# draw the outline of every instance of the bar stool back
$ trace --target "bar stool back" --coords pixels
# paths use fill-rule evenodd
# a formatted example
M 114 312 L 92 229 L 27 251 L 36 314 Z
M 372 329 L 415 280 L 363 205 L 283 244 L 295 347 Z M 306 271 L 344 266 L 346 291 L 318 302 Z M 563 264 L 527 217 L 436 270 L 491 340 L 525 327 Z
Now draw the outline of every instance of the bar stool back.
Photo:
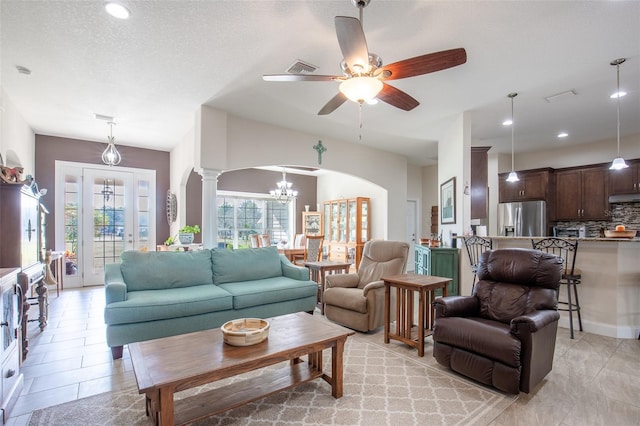
M 561 286 L 566 284 L 567 290 L 567 301 L 558 301 L 559 305 L 567 306 L 564 308 L 558 308 L 558 310 L 569 312 L 569 316 L 571 339 L 574 339 L 573 316 L 574 310 L 577 314 L 579 326 L 579 330 L 583 331 L 577 285 L 581 283 L 581 271 L 575 268 L 575 263 L 578 247 L 578 241 L 571 241 L 564 239 L 553 237 L 537 240 L 539 241 L 532 240 L 532 245 L 534 249 L 557 255 L 563 259 L 563 269 L 562 278 L 560 282 Z
M 492 241 L 490 238 L 486 238 L 477 236 L 464 237 L 464 243 L 468 254 L 472 272 L 473 274 L 472 290 L 472 294 L 473 294 L 475 287 L 478 263 L 481 254 L 487 250 L 492 250 Z

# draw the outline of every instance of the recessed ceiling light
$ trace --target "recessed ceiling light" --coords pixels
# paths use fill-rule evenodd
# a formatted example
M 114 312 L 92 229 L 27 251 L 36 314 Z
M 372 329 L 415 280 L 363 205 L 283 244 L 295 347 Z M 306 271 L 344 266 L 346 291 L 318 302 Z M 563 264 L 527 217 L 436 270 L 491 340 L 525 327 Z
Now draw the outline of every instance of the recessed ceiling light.
M 118 3 L 114 2 L 107 2 L 105 5 L 105 10 L 112 16 L 119 19 L 128 19 L 130 16 L 130 11 L 124 6 Z
M 559 138 L 563 138 L 568 137 L 568 133 L 564 132 L 559 132 L 561 133 L 558 133 L 557 137 Z
M 618 91 L 620 92 L 616 92 L 610 95 L 610 98 L 615 99 L 619 97 L 621 98 L 627 95 L 627 93 L 623 91 Z
M 377 98 L 373 98 L 369 100 L 366 103 L 370 105 L 374 105 L 378 104 L 378 100 Z
M 513 124 L 513 121 L 510 119 L 505 119 L 507 120 L 503 121 L 502 125 L 505 126 L 509 126 Z
M 94 118 L 97 119 L 111 122 L 115 121 L 113 116 L 110 116 L 102 114 L 94 113 Z

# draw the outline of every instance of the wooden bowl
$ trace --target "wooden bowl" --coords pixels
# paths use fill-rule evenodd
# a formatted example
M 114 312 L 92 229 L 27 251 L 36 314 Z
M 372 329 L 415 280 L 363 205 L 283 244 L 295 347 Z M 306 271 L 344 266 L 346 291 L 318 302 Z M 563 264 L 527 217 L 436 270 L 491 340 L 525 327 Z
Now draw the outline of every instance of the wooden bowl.
M 605 233 L 605 237 L 610 238 L 629 238 L 627 239 L 634 238 L 636 235 L 637 231 L 635 230 L 616 231 L 614 230 L 605 230 L 604 233 Z
M 233 346 L 248 346 L 257 344 L 267 339 L 270 325 L 269 322 L 263 319 L 255 318 L 243 318 L 226 322 L 221 328 L 223 335 L 224 342 Z

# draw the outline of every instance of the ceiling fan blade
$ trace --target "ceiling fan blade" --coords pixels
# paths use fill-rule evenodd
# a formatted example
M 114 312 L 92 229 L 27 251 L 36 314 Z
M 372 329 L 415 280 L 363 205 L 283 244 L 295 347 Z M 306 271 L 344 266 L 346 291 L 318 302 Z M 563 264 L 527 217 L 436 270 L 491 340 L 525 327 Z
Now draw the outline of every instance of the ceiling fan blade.
M 342 16 L 335 16 L 335 24 L 337 37 L 345 62 L 351 71 L 357 72 L 361 70 L 366 71 L 369 65 L 369 55 L 365 36 L 360 22 L 357 18 Z
M 394 87 L 384 83 L 382 91 L 378 93 L 377 98 L 393 106 L 401 109 L 406 111 L 410 111 L 419 105 L 418 101 L 406 93 Z
M 458 48 L 449 50 L 432 53 L 400 61 L 384 66 L 376 72 L 382 80 L 389 80 L 406 78 L 434 72 L 446 69 L 466 63 L 466 52 L 464 48 Z
M 275 74 L 271 75 L 263 75 L 263 80 L 266 81 L 284 82 L 307 81 L 333 81 L 342 80 L 345 78 L 341 76 L 324 75 L 302 74 Z
M 347 97 L 339 91 L 331 100 L 328 101 L 318 113 L 318 115 L 325 115 L 329 114 L 335 110 L 339 107 L 345 102 L 347 101 Z

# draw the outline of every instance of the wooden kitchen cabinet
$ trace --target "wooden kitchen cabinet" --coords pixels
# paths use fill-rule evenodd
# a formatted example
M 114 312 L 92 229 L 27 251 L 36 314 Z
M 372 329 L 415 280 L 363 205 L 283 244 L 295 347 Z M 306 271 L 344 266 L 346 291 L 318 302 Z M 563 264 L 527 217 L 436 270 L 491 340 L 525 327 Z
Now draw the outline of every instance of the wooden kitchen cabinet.
M 609 175 L 609 194 L 614 195 L 640 193 L 640 160 L 632 160 L 627 162 L 630 166 L 628 168 L 619 170 L 609 170 L 608 177 Z
M 483 219 L 488 217 L 488 153 L 490 147 L 471 147 L 471 181 L 470 185 L 471 213 L 471 219 Z
M 609 207 L 608 200 L 608 169 L 604 166 L 594 166 L 555 170 L 556 188 L 556 220 L 608 220 L 607 212 Z
M 499 174 L 499 202 L 511 202 L 541 200 L 549 201 L 554 190 L 553 170 L 549 168 L 547 169 L 537 169 L 517 172 L 520 180 L 517 182 L 506 182 L 509 173 L 503 173 Z

